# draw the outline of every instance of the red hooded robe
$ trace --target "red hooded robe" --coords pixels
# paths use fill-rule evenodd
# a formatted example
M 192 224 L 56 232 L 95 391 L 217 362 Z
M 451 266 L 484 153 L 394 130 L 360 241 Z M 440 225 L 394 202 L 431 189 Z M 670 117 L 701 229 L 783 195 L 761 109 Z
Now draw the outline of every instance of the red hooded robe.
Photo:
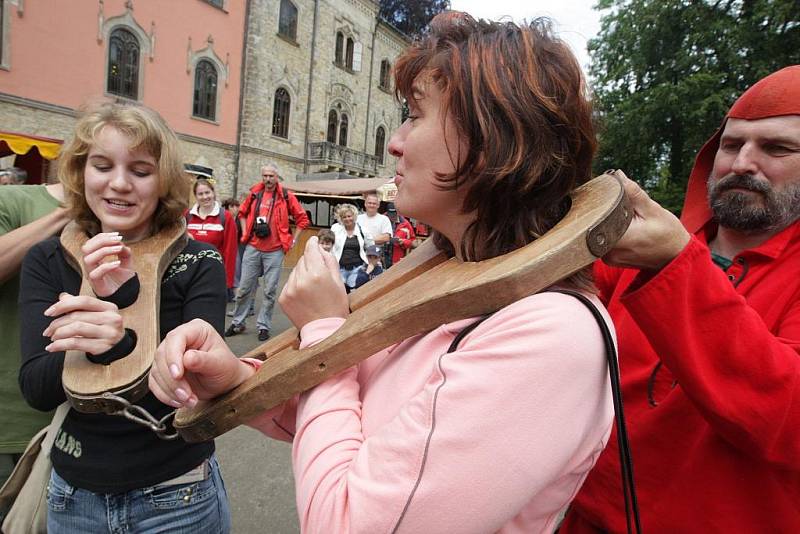
M 595 269 L 596 283 L 616 325 L 623 390 L 643 531 L 649 533 L 709 533 L 800 532 L 800 222 L 796 222 L 757 247 L 737 254 L 727 272 L 712 263 L 707 243 L 716 233 L 706 195 L 706 184 L 719 143 L 722 127 L 701 149 L 690 177 L 681 222 L 695 236 L 679 256 L 650 279 L 634 270 L 615 269 L 598 262 Z M 560 533 L 625 532 L 625 521 L 615 433 L 575 500 Z M 800 115 L 800 66 L 792 66 L 766 77 L 743 94 L 726 117 L 751 120 L 786 115 Z

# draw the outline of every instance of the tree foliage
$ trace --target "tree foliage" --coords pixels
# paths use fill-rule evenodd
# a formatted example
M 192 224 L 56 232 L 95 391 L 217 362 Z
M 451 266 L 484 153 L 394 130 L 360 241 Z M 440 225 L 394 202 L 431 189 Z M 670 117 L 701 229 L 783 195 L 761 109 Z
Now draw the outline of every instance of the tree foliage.
M 800 0 L 599 0 L 596 8 L 603 13 L 599 36 L 589 42 L 589 50 L 593 60 L 590 72 L 600 127 L 600 149 L 596 163 L 596 171 L 619 167 L 646 187 L 661 204 L 676 212 L 680 209 L 687 179 L 697 152 L 718 126 L 730 106 L 741 93 L 760 78 L 785 66 L 800 63 Z
M 380 0 L 380 17 L 411 37 L 419 35 L 423 31 L 434 16 L 450 7 L 450 0 Z

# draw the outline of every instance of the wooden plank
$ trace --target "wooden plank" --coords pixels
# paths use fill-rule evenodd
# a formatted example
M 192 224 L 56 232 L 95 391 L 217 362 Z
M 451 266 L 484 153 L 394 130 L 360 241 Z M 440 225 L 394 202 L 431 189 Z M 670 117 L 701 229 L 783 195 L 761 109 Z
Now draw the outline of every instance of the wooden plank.
M 168 266 L 186 246 L 188 239 L 183 222 L 154 236 L 134 243 L 126 244 L 131 250 L 133 268 L 139 276 L 140 289 L 138 297 L 133 304 L 120 310 L 124 326 L 136 332 L 137 344 L 132 353 L 107 365 L 92 363 L 84 353 L 77 351 L 67 351 L 62 376 L 63 385 L 68 401 L 76 410 L 87 413 L 115 411 L 119 406 L 102 398 L 103 393 L 110 392 L 133 402 L 148 393 L 147 378 L 160 338 L 159 310 L 161 280 Z M 88 237 L 75 222 L 70 222 L 62 232 L 61 241 L 67 260 L 74 269 L 82 274 L 81 295 L 95 296 L 88 280 L 88 274 L 83 266 L 81 247 L 88 241 Z
M 356 311 L 368 303 L 379 298 L 433 267 L 447 260 L 446 255 L 437 249 L 433 244 L 432 240 L 427 240 L 409 255 L 369 283 L 362 286 L 349 294 L 350 311 Z M 299 344 L 299 333 L 296 328 L 291 327 L 263 344 L 247 352 L 243 357 L 247 357 L 264 360 L 290 346 Z
M 192 409 L 184 408 L 177 412 L 174 425 L 183 438 L 191 442 L 211 439 L 302 392 L 396 342 L 427 331 L 441 324 L 493 312 L 518 300 L 548 287 L 589 265 L 609 250 L 627 228 L 631 217 L 620 181 L 612 175 L 604 174 L 574 191 L 572 209 L 551 231 L 527 246 L 505 255 L 480 262 L 461 262 L 453 257 L 420 273 L 410 269 L 416 275 L 397 284 L 386 283 L 379 297 L 363 300 L 339 330 L 315 346 L 298 351 L 296 342 L 270 354 L 258 373 L 235 389 L 210 402 L 202 402 Z M 415 251 L 403 261 L 414 259 Z

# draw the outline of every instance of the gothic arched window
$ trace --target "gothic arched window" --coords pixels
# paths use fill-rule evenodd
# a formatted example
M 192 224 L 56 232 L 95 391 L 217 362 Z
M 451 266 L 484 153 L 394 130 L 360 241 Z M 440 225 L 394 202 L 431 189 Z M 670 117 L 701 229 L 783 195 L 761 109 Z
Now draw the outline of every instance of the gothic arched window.
M 382 126 L 377 129 L 376 133 L 375 142 L 375 156 L 378 160 L 378 164 L 383 165 L 384 163 L 385 136 L 385 131 Z
M 347 146 L 348 128 L 348 118 L 346 114 L 342 113 L 340 122 L 339 127 L 339 139 L 338 144 L 342 146 Z
M 331 109 L 328 116 L 327 141 L 330 143 L 336 143 L 337 132 L 338 126 L 338 115 L 336 110 Z
M 138 99 L 138 85 L 140 46 L 134 34 L 123 28 L 117 28 L 111 32 L 109 39 L 109 51 L 107 73 L 107 92 L 113 94 L 132 99 Z
M 193 113 L 194 116 L 211 120 L 215 120 L 218 76 L 215 66 L 209 60 L 200 60 L 195 67 L 195 81 L 194 90 Z
M 290 113 L 290 96 L 285 88 L 279 88 L 275 93 L 274 99 L 273 116 L 272 134 L 284 138 L 288 138 L 288 129 Z

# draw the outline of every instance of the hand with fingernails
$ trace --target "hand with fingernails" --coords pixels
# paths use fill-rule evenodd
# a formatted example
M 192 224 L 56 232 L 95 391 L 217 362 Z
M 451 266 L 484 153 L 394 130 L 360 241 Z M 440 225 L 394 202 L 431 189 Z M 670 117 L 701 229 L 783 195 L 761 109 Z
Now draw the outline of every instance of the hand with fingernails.
M 135 276 L 130 249 L 122 243 L 122 236 L 117 232 L 98 233 L 86 242 L 81 249 L 84 256 L 83 263 L 89 278 L 89 282 L 95 294 L 101 297 L 107 297 L 113 294 L 126 282 Z M 112 257 L 116 258 L 108 261 Z
M 319 319 L 334 317 L 346 318 L 349 314 L 349 305 L 344 285 L 341 279 L 338 262 L 332 254 L 324 250 L 320 245 L 317 237 L 313 236 L 307 241 L 304 252 L 289 277 L 278 299 L 282 309 L 298 330 L 310 322 Z
M 237 358 L 230 350 L 224 340 L 211 325 L 199 318 L 180 326 L 169 333 L 158 347 L 149 378 L 149 388 L 160 401 L 177 408 L 196 405 L 197 401 L 213 398 L 232 389 L 254 374 L 255 369 Z
M 76 296 L 61 292 L 58 300 L 44 312 L 45 316 L 56 317 L 44 331 L 42 335 L 50 338 L 52 342 L 44 348 L 50 353 L 70 350 L 75 350 L 95 355 L 104 353 L 120 342 L 124 335 L 123 321 L 115 304 L 88 296 Z
M 157 349 L 149 378 L 149 388 L 161 402 L 177 408 L 196 405 L 198 401 L 214 398 L 236 387 L 255 373 L 255 368 L 236 357 L 216 330 L 208 323 L 198 318 L 171 331 Z M 304 254 L 291 274 L 280 297 L 281 307 L 298 329 L 313 320 L 330 317 L 346 317 L 349 313 L 348 303 L 335 258 L 319 246 L 317 238 L 312 236 L 307 243 Z

